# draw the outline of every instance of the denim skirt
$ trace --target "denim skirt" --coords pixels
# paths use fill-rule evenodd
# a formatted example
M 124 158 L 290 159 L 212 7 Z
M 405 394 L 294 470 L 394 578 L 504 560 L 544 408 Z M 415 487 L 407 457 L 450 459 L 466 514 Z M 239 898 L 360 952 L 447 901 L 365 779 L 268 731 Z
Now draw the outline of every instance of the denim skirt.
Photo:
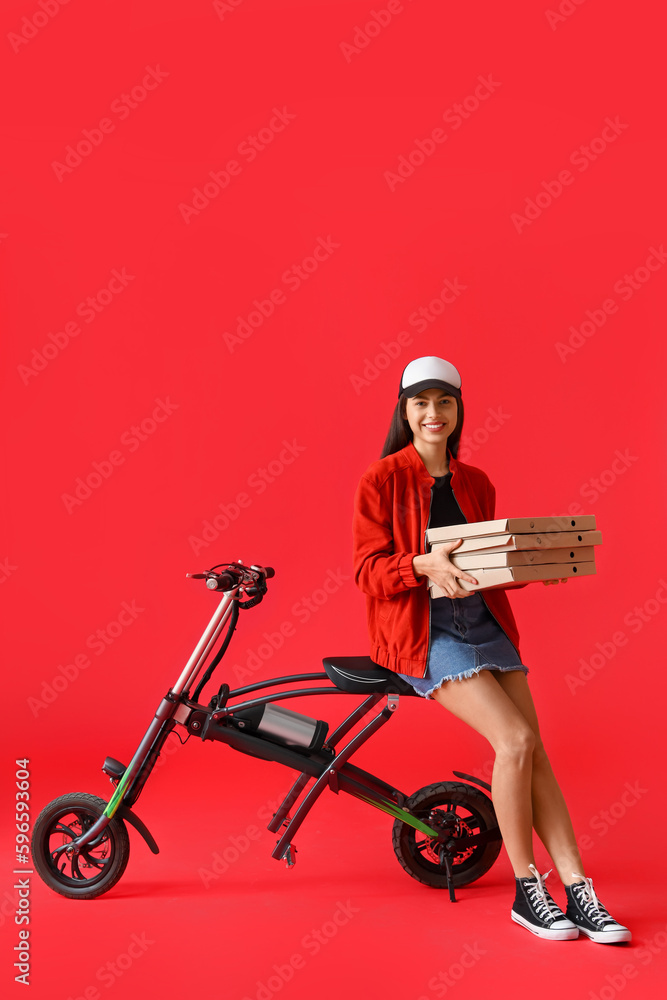
M 421 696 L 428 697 L 447 680 L 459 680 L 471 677 L 482 670 L 496 670 L 505 671 L 520 670 L 527 674 L 529 669 L 520 662 L 515 648 L 489 611 L 479 592 L 473 592 L 468 598 L 430 598 L 431 640 L 426 675 L 422 678 L 400 674 Z

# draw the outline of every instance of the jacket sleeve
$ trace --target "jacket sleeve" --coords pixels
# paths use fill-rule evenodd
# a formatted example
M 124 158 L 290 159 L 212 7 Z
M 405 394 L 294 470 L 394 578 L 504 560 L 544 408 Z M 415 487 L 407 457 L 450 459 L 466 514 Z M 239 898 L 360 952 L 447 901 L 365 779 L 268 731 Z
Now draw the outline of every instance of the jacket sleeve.
M 389 599 L 399 593 L 423 584 L 426 578 L 415 576 L 412 561 L 420 552 L 395 552 L 391 508 L 386 499 L 374 483 L 364 476 L 359 483 L 355 496 L 353 519 L 353 564 L 355 583 L 363 593 L 373 597 Z

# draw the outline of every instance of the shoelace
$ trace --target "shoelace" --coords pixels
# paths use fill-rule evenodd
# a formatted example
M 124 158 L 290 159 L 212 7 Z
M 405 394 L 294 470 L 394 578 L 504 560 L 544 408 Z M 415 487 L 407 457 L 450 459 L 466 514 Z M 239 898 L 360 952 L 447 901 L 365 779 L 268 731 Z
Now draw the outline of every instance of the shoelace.
M 538 917 L 546 921 L 551 922 L 558 917 L 564 916 L 555 902 L 548 893 L 544 884 L 546 879 L 552 870 L 549 870 L 545 875 L 541 876 L 534 865 L 530 864 L 528 869 L 532 870 L 536 878 L 536 883 L 531 883 L 525 886 L 529 894 L 533 906 Z
M 573 877 L 582 879 L 585 881 L 573 884 L 573 892 L 578 896 L 580 905 L 584 911 L 585 915 L 598 924 L 602 924 L 606 922 L 616 923 L 604 906 L 598 899 L 594 889 L 592 879 L 573 872 Z

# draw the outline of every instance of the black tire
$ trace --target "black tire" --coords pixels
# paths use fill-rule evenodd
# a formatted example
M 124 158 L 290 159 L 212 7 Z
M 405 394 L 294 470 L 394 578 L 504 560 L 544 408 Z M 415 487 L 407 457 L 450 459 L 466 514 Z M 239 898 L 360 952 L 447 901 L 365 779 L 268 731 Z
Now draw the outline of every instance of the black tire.
M 71 859 L 63 852 L 55 859 L 53 853 L 58 847 L 73 840 L 92 825 L 105 810 L 107 803 L 99 797 L 85 793 L 73 793 L 56 798 L 44 808 L 36 820 L 32 836 L 32 855 L 36 870 L 45 883 L 56 892 L 71 899 L 92 899 L 105 893 L 117 883 L 126 868 L 129 857 L 129 838 L 124 821 L 116 815 L 104 830 L 101 843 L 89 850 L 83 849 L 78 856 Z
M 441 782 L 422 787 L 408 799 L 404 806 L 415 817 L 432 826 L 430 815 L 434 809 L 442 816 L 447 812 L 456 814 L 456 820 L 452 822 L 452 838 L 474 835 L 498 826 L 491 799 L 480 790 L 465 783 L 453 782 Z M 436 888 L 447 888 L 446 868 L 433 848 L 436 840 L 398 819 L 394 823 L 392 836 L 393 846 L 399 862 L 411 877 L 423 884 Z M 481 845 L 475 845 L 451 856 L 454 887 L 464 886 L 478 879 L 491 868 L 501 850 L 502 842 L 500 837 Z

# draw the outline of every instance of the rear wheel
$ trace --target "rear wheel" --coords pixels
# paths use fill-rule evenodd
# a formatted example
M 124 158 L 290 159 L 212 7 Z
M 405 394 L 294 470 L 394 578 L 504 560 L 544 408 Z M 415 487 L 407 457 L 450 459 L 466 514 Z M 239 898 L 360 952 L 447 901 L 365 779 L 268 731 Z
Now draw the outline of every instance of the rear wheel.
M 456 849 L 455 841 L 497 828 L 497 822 L 493 805 L 489 797 L 475 787 L 460 782 L 442 782 L 425 786 L 413 794 L 406 802 L 404 808 L 433 829 L 446 829 L 449 835 L 445 843 L 451 861 L 454 887 L 466 885 L 476 880 L 490 869 L 498 856 L 502 843 L 500 836 L 485 843 Z M 399 862 L 411 877 L 424 884 L 437 888 L 447 888 L 446 869 L 440 843 L 434 838 L 397 819 L 393 827 L 393 846 Z
M 58 852 L 58 848 L 70 843 L 80 836 L 102 815 L 108 805 L 102 798 L 85 793 L 73 793 L 56 798 L 44 808 L 36 820 L 32 837 L 32 855 L 35 866 L 43 881 L 53 890 L 71 899 L 92 899 L 108 891 L 122 876 L 129 858 L 129 838 L 125 824 L 120 817 L 114 817 L 103 831 L 102 838 L 96 846 L 82 848 L 80 852 L 70 855 L 65 851 Z

